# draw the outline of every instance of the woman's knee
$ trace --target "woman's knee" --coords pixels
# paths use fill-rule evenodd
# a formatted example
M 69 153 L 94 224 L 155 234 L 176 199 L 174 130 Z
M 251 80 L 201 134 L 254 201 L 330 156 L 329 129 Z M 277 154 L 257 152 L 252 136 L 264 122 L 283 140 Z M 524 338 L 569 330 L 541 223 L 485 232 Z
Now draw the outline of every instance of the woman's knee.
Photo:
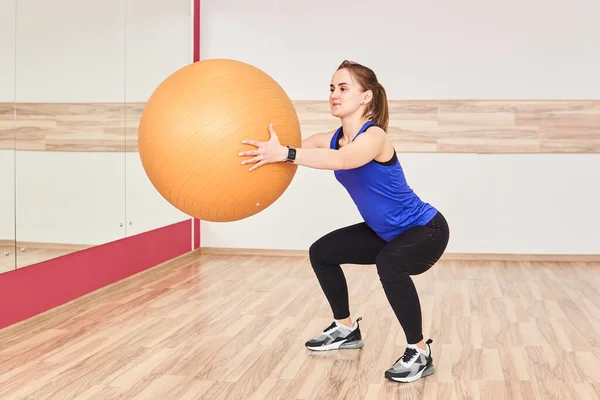
M 314 264 L 314 261 L 320 257 L 320 247 L 321 247 L 318 241 L 315 241 L 309 248 L 309 257 L 310 261 Z
M 345 238 L 344 229 L 330 232 L 317 239 L 309 248 L 309 258 L 313 267 L 318 266 L 322 266 L 326 264 L 331 264 L 336 257 L 336 253 L 339 253 L 340 243 L 344 243 Z
M 314 242 L 309 248 L 309 259 L 311 264 L 314 268 L 321 267 L 325 263 L 326 255 L 326 247 L 327 249 L 324 236 Z

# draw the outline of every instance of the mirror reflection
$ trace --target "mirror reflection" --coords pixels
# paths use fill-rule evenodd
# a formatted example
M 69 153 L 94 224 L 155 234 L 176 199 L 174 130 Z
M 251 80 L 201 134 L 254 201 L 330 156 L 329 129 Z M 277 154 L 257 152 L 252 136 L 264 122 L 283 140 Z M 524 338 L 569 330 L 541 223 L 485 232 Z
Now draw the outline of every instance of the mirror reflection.
M 145 102 L 162 80 L 177 69 L 193 62 L 191 1 L 127 0 L 84 1 L 70 0 L 43 2 L 30 0 L 4 1 L 1 5 L 9 4 L 9 12 L 0 15 L 0 50 L 3 54 L 0 73 L 0 221 L 0 244 L 3 256 L 0 272 L 10 271 L 170 225 L 191 218 L 172 206 L 158 194 L 145 175 L 137 149 L 137 128 Z

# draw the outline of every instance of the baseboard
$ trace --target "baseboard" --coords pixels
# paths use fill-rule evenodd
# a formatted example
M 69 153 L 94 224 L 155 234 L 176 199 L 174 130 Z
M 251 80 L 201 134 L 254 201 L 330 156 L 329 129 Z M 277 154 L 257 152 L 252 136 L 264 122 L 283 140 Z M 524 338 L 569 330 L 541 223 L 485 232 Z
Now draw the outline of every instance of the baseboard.
M 546 262 L 600 262 L 600 254 L 504 254 L 482 253 L 447 253 L 442 256 L 442 260 L 469 261 L 523 261 Z M 268 249 L 238 248 L 205 247 L 201 247 L 199 252 L 203 255 L 218 255 L 241 256 L 265 256 L 288 257 L 308 257 L 308 250 Z
M 200 247 L 200 254 L 205 255 L 241 256 L 263 256 L 286 257 L 308 257 L 308 250 L 269 249 L 239 248 L 204 247 Z
M 441 258 L 445 260 L 470 261 L 513 261 L 517 262 L 521 261 L 534 262 L 600 262 L 600 254 L 504 254 L 482 253 L 447 253 Z

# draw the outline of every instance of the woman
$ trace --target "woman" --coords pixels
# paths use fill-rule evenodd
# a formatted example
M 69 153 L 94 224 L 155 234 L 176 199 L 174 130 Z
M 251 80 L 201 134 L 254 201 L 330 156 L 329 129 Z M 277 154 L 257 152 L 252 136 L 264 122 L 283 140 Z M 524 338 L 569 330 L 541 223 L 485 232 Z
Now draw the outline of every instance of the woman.
M 313 269 L 332 310 L 334 321 L 318 336 L 306 342 L 306 347 L 312 350 L 323 350 L 361 348 L 363 344 L 359 325 L 360 317 L 353 322 L 349 310 L 348 289 L 340 264 L 375 264 L 386 296 L 405 334 L 408 344 L 404 353 L 384 375 L 388 379 L 404 382 L 412 381 L 434 373 L 430 346 L 431 340 L 423 341 L 420 300 L 410 275 L 421 274 L 433 266 L 445 251 L 449 238 L 449 228 L 442 214 L 429 204 L 422 201 L 407 184 L 393 144 L 386 133 L 389 119 L 386 92 L 371 69 L 357 63 L 345 61 L 338 68 L 332 78 L 329 98 L 331 113 L 341 120 L 341 127 L 333 131 L 315 134 L 303 140 L 302 147 L 297 149 L 280 144 L 273 126 L 269 126 L 271 137 L 268 142 L 243 141 L 257 149 L 240 153 L 240 156 L 254 156 L 241 164 L 252 164 L 250 171 L 272 162 L 291 162 L 311 168 L 333 170 L 336 178 L 346 189 L 356 205 L 364 221 L 329 233 L 311 245 L 309 255 Z

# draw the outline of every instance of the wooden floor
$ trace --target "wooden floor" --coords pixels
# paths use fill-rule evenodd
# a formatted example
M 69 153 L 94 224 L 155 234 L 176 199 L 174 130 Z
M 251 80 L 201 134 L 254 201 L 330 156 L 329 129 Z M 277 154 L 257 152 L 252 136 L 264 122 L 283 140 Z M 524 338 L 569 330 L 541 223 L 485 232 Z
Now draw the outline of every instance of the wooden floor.
M 383 373 L 403 352 L 405 339 L 384 296 L 374 266 L 345 266 L 354 317 L 360 316 L 366 346 L 362 349 L 312 353 L 303 347 L 303 342 L 329 325 L 332 317 L 306 257 L 217 256 L 192 253 L 102 290 L 45 315 L 0 331 L 0 399 L 14 399 L 343 399 L 600 399 L 600 263 L 468 262 L 442 261 L 427 274 L 414 278 L 422 299 L 425 336 L 433 338 L 433 352 L 436 374 L 408 385 L 384 380 Z

